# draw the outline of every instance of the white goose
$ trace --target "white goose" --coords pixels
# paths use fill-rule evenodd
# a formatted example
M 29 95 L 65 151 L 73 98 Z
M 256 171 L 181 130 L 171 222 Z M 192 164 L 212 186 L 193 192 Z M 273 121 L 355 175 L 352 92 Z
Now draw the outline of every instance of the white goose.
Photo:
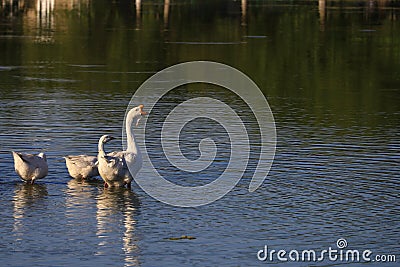
M 142 116 L 143 115 L 148 114 L 143 109 L 143 105 L 134 108 L 129 111 L 126 117 L 127 148 L 124 152 L 122 151 L 112 152 L 108 154 L 104 151 L 104 145 L 115 138 L 104 134 L 100 139 L 98 145 L 98 167 L 99 173 L 105 183 L 105 187 L 121 187 L 126 184 L 128 188 L 130 188 L 132 179 L 135 176 L 142 166 L 142 156 L 136 143 L 132 129 L 133 125 L 137 126 Z
M 72 155 L 64 157 L 68 171 L 71 177 L 75 178 L 76 179 L 86 179 L 91 178 L 95 176 L 98 176 L 99 174 L 97 166 L 98 164 L 97 157 L 93 156 L 83 155 L 79 155 L 75 156 Z
M 43 178 L 48 174 L 48 166 L 46 157 L 44 153 L 40 153 L 37 155 L 20 153 L 12 151 L 13 156 L 14 160 L 14 165 L 16 173 L 20 176 L 21 179 L 34 185 L 35 180 Z

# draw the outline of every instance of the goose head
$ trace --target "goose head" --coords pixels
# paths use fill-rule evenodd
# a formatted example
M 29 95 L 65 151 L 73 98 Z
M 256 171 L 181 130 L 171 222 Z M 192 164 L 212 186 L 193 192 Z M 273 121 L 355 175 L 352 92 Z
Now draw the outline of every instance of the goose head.
M 47 160 L 46 155 L 42 152 L 37 155 L 37 156 L 43 159 L 47 162 Z
M 137 126 L 139 122 L 143 115 L 147 115 L 147 112 L 143 111 L 144 105 L 142 104 L 138 106 L 133 108 L 128 112 L 127 117 L 128 120 L 132 120 L 133 124 L 136 126 Z
M 108 135 L 104 135 L 100 138 L 99 143 L 104 144 L 105 144 L 114 139 L 116 138 L 113 137 Z

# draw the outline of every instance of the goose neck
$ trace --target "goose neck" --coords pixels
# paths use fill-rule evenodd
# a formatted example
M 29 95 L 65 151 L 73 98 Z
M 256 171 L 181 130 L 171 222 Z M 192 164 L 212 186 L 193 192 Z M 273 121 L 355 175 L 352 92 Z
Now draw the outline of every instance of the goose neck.
M 134 126 L 135 119 L 128 114 L 128 116 L 126 120 L 126 125 L 127 143 L 127 151 L 134 153 L 138 153 L 138 148 L 136 143 L 134 134 L 132 129 Z

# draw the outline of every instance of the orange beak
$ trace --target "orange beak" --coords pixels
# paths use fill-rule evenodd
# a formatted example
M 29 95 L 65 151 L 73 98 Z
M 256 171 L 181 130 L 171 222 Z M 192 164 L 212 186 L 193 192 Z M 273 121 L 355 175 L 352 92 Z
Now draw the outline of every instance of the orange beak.
M 148 113 L 144 111 L 143 112 L 144 105 L 142 104 L 140 105 L 139 106 L 141 115 L 147 115 Z

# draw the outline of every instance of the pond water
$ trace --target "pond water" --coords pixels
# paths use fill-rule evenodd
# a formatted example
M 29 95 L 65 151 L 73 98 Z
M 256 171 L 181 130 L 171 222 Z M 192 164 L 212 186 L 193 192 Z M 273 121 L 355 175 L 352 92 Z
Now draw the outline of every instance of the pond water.
M 257 252 L 266 245 L 271 249 L 297 250 L 337 248 L 336 241 L 345 237 L 349 249 L 371 250 L 373 255 L 396 255 L 400 261 L 400 154 L 400 7 L 397 1 L 145 1 L 68 1 L 56 0 L 6 1 L 0 3 L 0 254 L 4 266 L 255 266 L 268 264 L 257 259 Z M 96 154 L 98 138 L 105 133 L 121 138 L 121 129 L 126 107 L 136 89 L 151 75 L 173 64 L 194 60 L 215 61 L 230 65 L 248 75 L 262 90 L 274 115 L 277 131 L 277 148 L 274 162 L 268 177 L 257 191 L 248 193 L 249 177 L 245 176 L 229 194 L 210 205 L 193 208 L 173 207 L 151 198 L 135 183 L 131 189 L 104 189 L 101 180 L 82 182 L 70 179 L 62 157 L 71 154 Z M 14 171 L 11 150 L 30 152 L 44 151 L 48 157 L 49 175 L 34 185 L 23 184 Z M 191 96 L 207 96 L 230 100 L 232 96 L 217 88 L 200 85 L 186 88 L 169 96 L 173 104 Z M 203 184 L 213 177 L 187 177 L 178 173 L 168 178 L 178 184 Z M 217 126 L 203 121 L 197 131 L 189 127 L 194 139 L 202 138 Z M 196 147 L 188 143 L 186 154 L 190 160 L 199 156 Z M 329 266 L 345 263 L 326 258 L 317 266 Z M 107 146 L 111 150 L 121 149 L 120 142 L 116 141 Z M 192 236 L 196 239 L 169 240 L 183 235 Z M 292 266 L 309 266 L 311 262 L 292 262 Z M 287 266 L 275 256 L 273 265 Z M 146 165 L 139 174 L 146 176 Z M 360 262 L 352 266 L 371 264 Z M 381 266 L 396 266 L 391 262 Z

